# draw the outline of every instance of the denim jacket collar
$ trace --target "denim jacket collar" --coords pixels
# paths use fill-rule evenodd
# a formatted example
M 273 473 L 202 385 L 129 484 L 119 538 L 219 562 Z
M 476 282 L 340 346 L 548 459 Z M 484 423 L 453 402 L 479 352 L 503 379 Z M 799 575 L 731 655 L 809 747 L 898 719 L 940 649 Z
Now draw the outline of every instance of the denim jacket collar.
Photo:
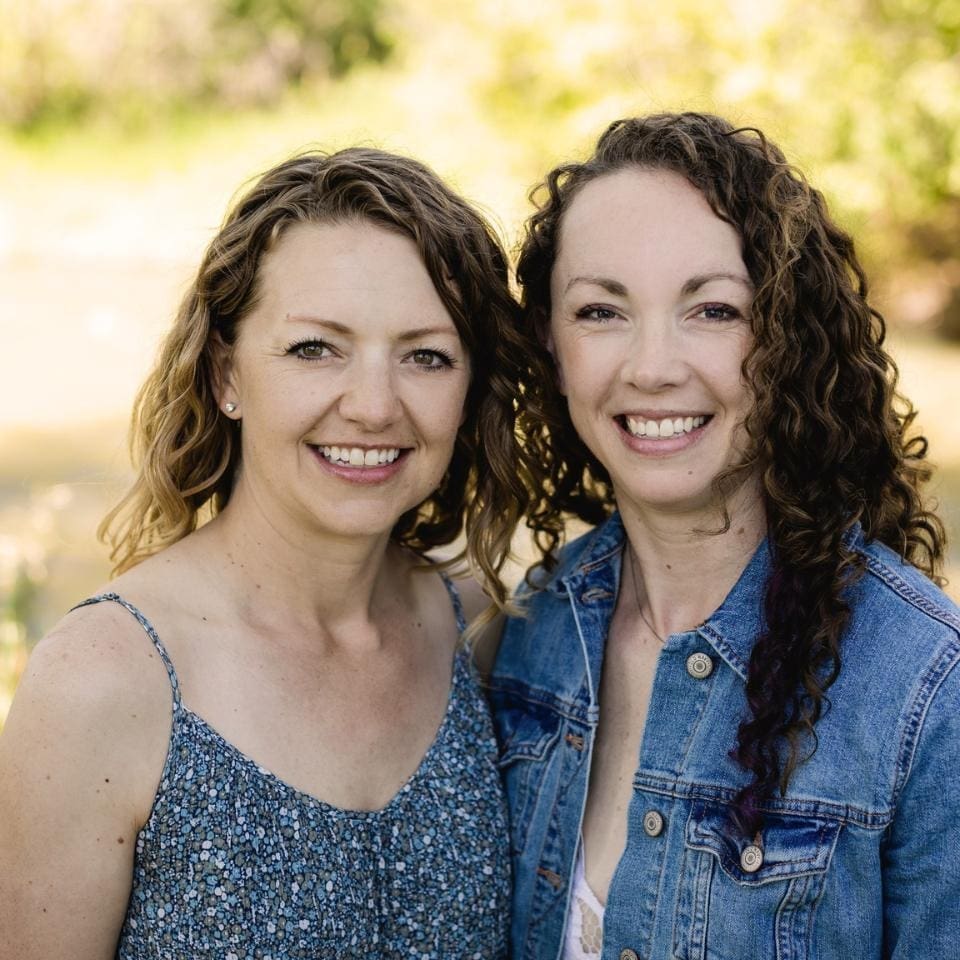
M 608 563 L 612 564 L 618 582 L 625 532 L 619 512 L 615 512 L 596 528 L 584 539 L 582 549 L 574 551 L 565 551 L 556 570 L 552 573 L 543 587 L 557 594 L 574 593 L 597 568 Z
M 705 639 L 742 679 L 746 681 L 749 662 L 756 639 L 766 631 L 765 602 L 766 585 L 772 572 L 772 559 L 768 539 L 764 538 L 734 586 L 720 606 L 706 621 L 697 628 L 697 632 Z M 844 534 L 843 541 L 848 548 L 855 551 L 863 551 L 864 537 L 860 524 L 856 523 Z
M 701 624 L 692 630 L 706 640 L 742 679 L 746 679 L 749 660 L 755 640 L 765 629 L 764 604 L 765 585 L 770 573 L 771 561 L 768 543 L 765 539 L 758 547 L 721 605 Z M 586 538 L 582 549 L 564 557 L 560 565 L 543 587 L 557 594 L 566 593 L 585 601 L 592 600 L 602 608 L 596 612 L 608 625 L 619 587 L 625 532 L 619 512 L 615 512 Z M 595 678 L 599 676 L 605 638 L 596 636 L 593 630 L 580 631 L 587 639 L 586 659 L 595 704 L 597 695 Z M 604 600 L 609 601 L 610 610 L 604 610 Z
M 765 587 L 770 571 L 771 561 L 768 543 L 766 539 L 760 543 L 735 584 L 721 604 L 706 621 L 696 628 L 696 632 L 707 641 L 742 680 L 746 681 L 749 662 L 755 640 L 765 629 L 764 603 Z
M 771 573 L 772 561 L 768 542 L 765 538 L 759 545 L 722 604 L 701 624 L 692 630 L 706 640 L 742 679 L 746 681 L 749 661 L 755 641 L 766 629 L 764 609 L 765 587 Z M 598 601 L 609 599 L 612 613 L 619 587 L 625 532 L 619 512 L 615 512 L 586 538 L 583 549 L 565 557 L 544 587 L 553 592 Z M 606 637 L 598 638 L 590 631 L 593 641 L 586 652 L 588 668 L 592 678 L 598 677 Z M 856 523 L 843 539 L 854 551 L 863 547 L 863 531 Z M 596 682 L 591 682 L 593 704 L 597 698 Z
M 586 675 L 568 672 L 566 681 L 571 709 L 579 702 L 580 708 L 586 707 L 586 719 L 595 725 L 599 720 L 599 681 L 607 634 L 615 607 L 619 588 L 623 547 L 625 533 L 619 513 L 615 512 L 584 539 L 583 550 L 566 551 L 558 567 L 543 588 L 560 596 L 566 594 L 572 599 L 571 608 L 577 624 L 577 638 Z M 583 704 L 584 690 L 588 695 L 588 702 Z

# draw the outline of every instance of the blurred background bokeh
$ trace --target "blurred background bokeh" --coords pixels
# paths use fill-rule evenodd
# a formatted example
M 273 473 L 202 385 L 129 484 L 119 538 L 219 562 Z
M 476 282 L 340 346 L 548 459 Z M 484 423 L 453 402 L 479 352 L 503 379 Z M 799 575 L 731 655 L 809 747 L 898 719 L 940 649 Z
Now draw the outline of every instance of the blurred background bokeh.
M 608 121 L 623 115 L 667 109 L 709 110 L 766 130 L 829 196 L 840 221 L 855 234 L 873 280 L 876 304 L 887 317 L 903 390 L 916 402 L 937 470 L 933 488 L 955 542 L 960 534 L 960 435 L 953 410 L 960 392 L 960 0 L 676 0 L 668 5 L 617 0 L 313 0 L 0 0 L 0 726 L 31 646 L 65 610 L 105 580 L 109 561 L 94 535 L 96 524 L 129 477 L 125 441 L 127 410 L 193 267 L 240 183 L 306 144 L 334 148 L 362 142 L 413 154 L 429 163 L 493 216 L 512 245 L 527 210 L 526 191 L 555 161 L 584 153 Z M 951 594 L 960 598 L 960 553 L 953 547 Z

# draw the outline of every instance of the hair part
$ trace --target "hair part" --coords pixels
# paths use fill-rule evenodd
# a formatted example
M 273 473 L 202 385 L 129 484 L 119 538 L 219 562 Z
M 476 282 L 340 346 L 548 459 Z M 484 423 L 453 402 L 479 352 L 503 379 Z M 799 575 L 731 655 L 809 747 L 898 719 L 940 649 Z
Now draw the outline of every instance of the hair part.
M 826 693 L 841 669 L 841 637 L 848 619 L 847 592 L 862 564 L 847 542 L 856 523 L 868 539 L 882 541 L 937 582 L 945 546 L 944 525 L 924 503 L 921 490 L 930 475 L 925 437 L 910 435 L 915 411 L 897 392 L 897 368 L 884 348 L 884 318 L 867 303 L 867 281 L 850 237 L 832 219 L 823 198 L 758 129 L 734 127 L 717 116 L 685 112 L 619 120 L 609 126 L 586 162 L 558 165 L 530 195 L 537 207 L 528 222 L 518 261 L 527 367 L 518 389 L 517 428 L 523 439 L 523 474 L 529 477 L 527 515 L 545 566 L 550 568 L 571 516 L 595 525 L 616 508 L 609 475 L 576 434 L 542 337 L 551 315 L 550 279 L 561 242 L 564 214 L 585 184 L 618 171 L 635 168 L 676 172 L 702 193 L 717 216 L 737 229 L 754 291 L 751 315 L 754 342 L 743 366 L 755 403 L 744 424 L 750 444 L 743 461 L 715 481 L 721 497 L 749 473 L 759 475 L 774 568 L 765 596 L 766 631 L 755 641 L 746 688 L 750 715 L 742 722 L 731 755 L 752 778 L 734 804 L 734 820 L 751 836 L 760 824 L 765 800 L 785 789 L 796 766 L 816 749 L 815 726 L 828 702 Z
M 510 371 L 517 353 L 516 305 L 509 288 L 509 264 L 496 234 L 484 218 L 420 162 L 374 149 L 354 147 L 331 154 L 309 151 L 293 157 L 265 173 L 240 197 L 210 244 L 157 356 L 156 364 L 136 397 L 130 431 L 131 455 L 137 471 L 132 487 L 101 523 L 97 534 L 109 544 L 116 574 L 184 537 L 228 503 L 240 460 L 240 425 L 220 412 L 217 401 L 218 350 L 234 345 L 244 319 L 258 303 L 260 264 L 291 224 L 367 222 L 412 239 L 471 359 L 471 382 L 452 460 L 440 486 L 424 502 L 398 519 L 391 539 L 420 553 L 453 542 L 468 525 L 467 552 L 502 602 L 506 592 L 498 576 L 509 549 L 509 537 L 490 535 L 483 521 L 491 509 L 483 496 L 475 496 L 479 477 L 496 477 L 498 486 L 516 486 L 514 437 L 493 397 L 503 399 L 517 378 Z

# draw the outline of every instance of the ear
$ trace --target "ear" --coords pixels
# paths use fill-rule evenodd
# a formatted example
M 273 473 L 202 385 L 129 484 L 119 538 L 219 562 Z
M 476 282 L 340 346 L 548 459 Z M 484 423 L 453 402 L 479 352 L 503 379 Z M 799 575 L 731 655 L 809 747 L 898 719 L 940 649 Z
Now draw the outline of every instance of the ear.
M 219 332 L 213 331 L 209 344 L 211 360 L 212 389 L 219 408 L 226 417 L 238 421 L 241 417 L 239 390 L 233 360 L 233 350 L 223 340 Z

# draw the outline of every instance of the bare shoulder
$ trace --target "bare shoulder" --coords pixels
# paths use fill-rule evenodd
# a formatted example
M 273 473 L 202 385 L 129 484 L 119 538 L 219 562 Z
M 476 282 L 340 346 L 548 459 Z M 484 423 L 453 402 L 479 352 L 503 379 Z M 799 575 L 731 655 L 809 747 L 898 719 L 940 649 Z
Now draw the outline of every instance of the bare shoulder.
M 165 672 L 156 649 L 144 628 L 132 612 L 116 602 L 103 601 L 76 609 L 67 614 L 35 648 L 28 662 L 22 685 L 27 693 L 47 699 L 69 702 L 71 709 L 109 713 L 115 707 L 152 700 L 169 707 L 170 694 Z
M 460 595 L 467 624 L 465 638 L 481 676 L 486 677 L 490 673 L 497 651 L 504 620 L 502 613 L 497 610 L 481 584 L 472 575 L 456 580 L 456 586 Z
M 166 754 L 171 718 L 171 692 L 161 661 L 138 621 L 116 603 L 103 602 L 69 613 L 33 651 L 0 739 L 0 894 L 0 940 L 15 947 L 11 954 L 28 960 L 53 957 L 105 957 L 113 953 L 130 890 L 136 835 L 149 813 Z
M 36 646 L 28 662 L 4 730 L 0 759 L 22 768 L 27 779 L 49 764 L 51 779 L 55 769 L 76 768 L 77 776 L 84 777 L 83 771 L 103 770 L 105 779 L 113 771 L 112 783 L 129 786 L 132 809 L 150 798 L 137 789 L 144 771 L 154 769 L 158 752 L 165 750 L 171 715 L 171 686 L 157 651 L 134 616 L 117 603 L 106 601 L 73 610 Z
M 465 575 L 454 579 L 454 584 L 460 597 L 463 608 L 465 620 L 469 624 L 488 609 L 491 605 L 491 600 L 478 580 L 471 575 Z

